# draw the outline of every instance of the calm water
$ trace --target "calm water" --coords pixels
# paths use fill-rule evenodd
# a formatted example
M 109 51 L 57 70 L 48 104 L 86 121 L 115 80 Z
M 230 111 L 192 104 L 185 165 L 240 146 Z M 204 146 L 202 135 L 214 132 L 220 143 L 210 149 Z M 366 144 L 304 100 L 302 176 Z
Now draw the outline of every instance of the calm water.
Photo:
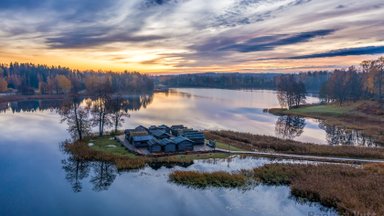
M 251 168 L 274 162 L 268 159 L 244 158 L 233 158 L 229 160 L 210 160 L 196 161 L 188 167 L 168 167 L 154 166 L 133 172 L 118 173 L 113 165 L 100 162 L 80 163 L 60 150 L 60 143 L 69 137 L 66 123 L 60 124 L 60 118 L 54 110 L 61 101 L 29 101 L 1 106 L 0 121 L 0 203 L 0 215 L 168 215 L 308 215 L 308 212 L 321 212 L 320 206 L 300 203 L 290 197 L 290 191 L 288 187 L 257 186 L 249 190 L 209 189 L 201 190 L 176 185 L 168 182 L 168 174 L 173 170 L 178 169 L 211 171 L 218 170 L 235 170 Z M 157 93 L 152 96 L 132 98 L 128 109 L 132 117 L 125 122 L 125 127 L 132 127 L 140 124 L 148 126 L 152 124 L 183 124 L 200 129 L 228 129 L 263 134 L 274 135 L 322 144 L 351 144 L 345 142 L 348 138 L 333 138 L 332 131 L 341 131 L 309 119 L 279 118 L 263 112 L 262 109 L 278 106 L 274 91 L 244 91 L 205 89 L 180 89 L 176 92 L 166 93 Z M 360 144 L 362 138 L 356 138 L 353 144 Z M 354 137 L 362 137 L 354 132 Z M 317 98 L 311 98 L 312 102 Z

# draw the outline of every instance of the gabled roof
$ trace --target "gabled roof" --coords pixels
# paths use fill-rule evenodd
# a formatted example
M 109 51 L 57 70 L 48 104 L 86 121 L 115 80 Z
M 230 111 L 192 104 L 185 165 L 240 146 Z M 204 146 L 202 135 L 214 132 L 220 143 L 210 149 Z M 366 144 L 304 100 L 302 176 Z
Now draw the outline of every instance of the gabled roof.
M 147 131 L 149 130 L 145 127 L 141 125 L 137 126 L 134 130 L 138 131 L 139 130 L 143 130 Z
M 193 142 L 193 141 L 185 137 L 179 136 L 175 137 L 172 137 L 171 140 L 177 144 L 178 144 L 185 141 Z
M 156 139 L 152 139 L 148 141 L 148 145 L 150 146 L 157 145 L 163 145 L 159 142 L 160 141 Z
M 171 129 L 184 129 L 187 128 L 183 125 L 173 125 L 172 124 Z
M 167 134 L 165 130 L 156 129 L 154 130 L 150 130 L 150 133 L 156 137 L 163 136 L 161 135 Z
M 159 140 L 158 141 L 159 143 L 164 146 L 170 144 L 174 144 L 176 143 L 172 140 L 167 138 Z
M 133 136 L 132 139 L 133 141 L 137 141 L 139 142 L 144 141 L 148 141 L 153 139 L 155 138 L 151 135 L 146 135 L 144 136 Z

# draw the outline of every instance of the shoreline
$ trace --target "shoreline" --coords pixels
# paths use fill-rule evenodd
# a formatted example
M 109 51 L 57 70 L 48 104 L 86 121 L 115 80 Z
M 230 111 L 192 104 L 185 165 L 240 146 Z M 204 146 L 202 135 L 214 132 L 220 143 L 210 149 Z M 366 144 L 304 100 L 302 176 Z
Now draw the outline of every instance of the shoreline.
M 311 118 L 324 121 L 327 124 L 353 130 L 357 130 L 368 136 L 373 138 L 379 145 L 384 143 L 384 135 L 383 131 L 384 125 L 384 111 L 381 111 L 380 105 L 376 102 L 370 101 L 360 101 L 356 102 L 350 102 L 346 103 L 341 106 L 337 104 L 316 104 L 306 105 L 288 110 L 287 109 L 279 108 L 265 109 L 264 111 L 278 116 L 291 115 L 295 116 Z
M 23 101 L 32 100 L 63 100 L 68 95 L 10 95 L 8 96 L 1 96 L 0 99 L 0 103 L 6 103 Z

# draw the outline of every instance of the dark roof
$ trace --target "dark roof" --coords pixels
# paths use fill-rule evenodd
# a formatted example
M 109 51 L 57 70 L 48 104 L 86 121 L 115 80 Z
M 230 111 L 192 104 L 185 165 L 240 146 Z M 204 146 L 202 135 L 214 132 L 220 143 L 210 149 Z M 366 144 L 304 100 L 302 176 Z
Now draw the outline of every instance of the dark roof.
M 168 127 L 168 126 L 163 124 L 163 125 L 158 126 L 158 128 L 165 129 L 170 129 L 170 127 Z
M 147 131 L 148 129 L 145 127 L 141 125 L 138 126 L 133 130 L 137 130 L 135 131 L 139 130 L 143 130 Z
M 163 145 L 159 142 L 160 141 L 156 139 L 152 139 L 148 141 L 148 145 L 150 146 L 155 145 Z
M 179 136 L 177 137 L 172 137 L 171 140 L 177 144 L 178 144 L 185 141 L 193 142 L 193 141 L 185 137 Z
M 173 140 L 166 138 L 164 139 L 158 140 L 158 141 L 160 144 L 165 146 L 166 145 L 171 144 L 175 144 L 175 142 Z
M 154 137 L 150 135 L 147 135 L 143 136 L 133 136 L 132 139 L 134 141 L 148 141 L 154 139 Z
M 150 133 L 156 137 L 163 136 L 161 135 L 167 134 L 166 131 L 158 129 L 154 130 L 150 130 Z
M 183 125 L 173 125 L 172 124 L 171 129 L 185 129 L 185 126 Z

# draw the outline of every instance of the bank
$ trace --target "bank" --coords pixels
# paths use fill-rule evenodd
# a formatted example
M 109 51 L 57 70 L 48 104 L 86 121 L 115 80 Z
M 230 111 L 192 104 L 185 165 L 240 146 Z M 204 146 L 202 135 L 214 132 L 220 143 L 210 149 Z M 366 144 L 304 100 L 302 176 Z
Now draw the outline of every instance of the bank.
M 337 103 L 327 104 L 306 105 L 297 108 L 293 108 L 289 110 L 278 108 L 266 109 L 267 112 L 277 115 L 293 115 L 317 119 L 325 121 L 326 124 L 333 125 L 349 129 L 359 130 L 364 134 L 371 137 L 379 144 L 384 145 L 384 110 L 378 102 L 372 101 L 358 101 L 356 102 L 346 102 L 341 105 Z

